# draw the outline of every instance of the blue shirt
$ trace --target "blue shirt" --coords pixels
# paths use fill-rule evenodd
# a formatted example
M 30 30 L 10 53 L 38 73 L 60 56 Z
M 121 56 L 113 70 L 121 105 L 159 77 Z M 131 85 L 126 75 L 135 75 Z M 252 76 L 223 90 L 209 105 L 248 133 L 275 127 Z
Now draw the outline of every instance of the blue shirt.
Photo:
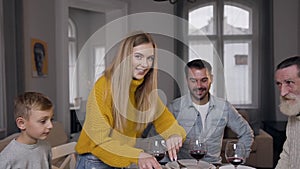
M 209 106 L 205 121 L 204 128 L 201 120 L 197 120 L 197 118 L 201 118 L 198 111 L 197 111 L 192 102 L 190 94 L 188 94 L 172 101 L 168 106 L 169 110 L 173 113 L 177 120 L 180 125 L 186 130 L 187 136 L 182 148 L 180 150 L 178 155 L 178 159 L 192 158 L 189 154 L 188 148 L 191 135 L 196 134 L 206 142 L 208 150 L 206 156 L 202 160 L 209 162 L 216 163 L 221 163 L 221 153 L 222 141 L 224 133 L 225 127 L 228 127 L 238 135 L 239 142 L 244 143 L 247 151 L 247 157 L 251 150 L 250 148 L 252 144 L 253 140 L 253 132 L 247 121 L 243 118 L 231 104 L 227 101 L 223 99 L 210 95 L 209 102 Z M 198 125 L 195 125 L 197 121 Z

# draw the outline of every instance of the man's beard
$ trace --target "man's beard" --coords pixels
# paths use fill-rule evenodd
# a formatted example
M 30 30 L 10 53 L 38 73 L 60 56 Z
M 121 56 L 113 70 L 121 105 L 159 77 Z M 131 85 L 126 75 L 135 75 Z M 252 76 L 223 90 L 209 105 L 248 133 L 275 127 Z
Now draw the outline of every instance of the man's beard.
M 192 93 L 192 97 L 194 97 L 194 99 L 200 101 L 204 99 L 208 94 L 208 91 L 210 91 L 206 88 L 194 88 Z M 203 94 L 200 98 L 198 94 L 195 94 L 195 91 L 197 93 L 199 91 L 203 91 Z
M 281 96 L 280 98 L 280 102 L 281 102 L 279 106 L 280 107 L 280 111 L 284 114 L 288 116 L 294 116 L 299 114 L 300 110 L 300 96 L 292 95 L 294 94 L 290 94 L 284 97 Z M 290 100 L 291 99 L 293 100 Z M 290 103 L 291 102 L 293 103 Z

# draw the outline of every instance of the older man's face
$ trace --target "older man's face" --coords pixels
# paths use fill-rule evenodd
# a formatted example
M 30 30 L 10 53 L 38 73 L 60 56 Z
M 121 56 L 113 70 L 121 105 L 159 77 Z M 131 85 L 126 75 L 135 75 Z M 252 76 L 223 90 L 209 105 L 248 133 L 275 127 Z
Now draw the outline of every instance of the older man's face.
M 299 71 L 296 65 L 292 65 L 292 66 L 277 70 L 275 74 L 276 83 L 279 89 L 280 93 L 280 102 L 281 100 L 280 108 L 281 112 L 289 116 L 292 116 L 297 115 L 300 111 L 300 78 L 298 77 L 298 73 Z

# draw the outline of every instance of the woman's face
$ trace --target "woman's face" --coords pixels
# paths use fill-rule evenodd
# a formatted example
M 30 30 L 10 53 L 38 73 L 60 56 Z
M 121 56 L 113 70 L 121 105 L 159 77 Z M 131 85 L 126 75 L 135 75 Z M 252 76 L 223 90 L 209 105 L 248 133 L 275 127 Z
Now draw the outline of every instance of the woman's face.
M 154 61 L 155 58 L 154 53 L 153 44 L 151 43 L 144 43 L 133 48 L 133 57 L 132 61 L 133 71 L 133 78 L 136 79 L 143 79 L 145 75 L 149 72 L 150 68 L 152 68 Z

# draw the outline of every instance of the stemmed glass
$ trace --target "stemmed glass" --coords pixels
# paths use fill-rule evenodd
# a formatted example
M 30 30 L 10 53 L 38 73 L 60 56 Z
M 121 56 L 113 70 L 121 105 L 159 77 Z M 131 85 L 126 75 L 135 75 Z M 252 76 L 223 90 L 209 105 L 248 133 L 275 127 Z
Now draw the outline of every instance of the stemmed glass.
M 154 140 L 150 142 L 150 154 L 155 157 L 158 162 L 163 159 L 166 153 L 166 149 L 165 140 L 158 138 L 156 139 L 152 139 Z
M 225 156 L 227 161 L 233 165 L 234 165 L 235 169 L 237 169 L 237 166 L 241 164 L 245 161 L 246 152 L 245 145 L 236 141 L 229 141 L 226 143 L 225 152 Z
M 191 138 L 190 142 L 189 143 L 189 152 L 191 156 L 197 160 L 197 165 L 199 164 L 199 160 L 203 158 L 206 155 L 207 151 L 207 147 L 206 143 L 202 142 L 200 138 Z

